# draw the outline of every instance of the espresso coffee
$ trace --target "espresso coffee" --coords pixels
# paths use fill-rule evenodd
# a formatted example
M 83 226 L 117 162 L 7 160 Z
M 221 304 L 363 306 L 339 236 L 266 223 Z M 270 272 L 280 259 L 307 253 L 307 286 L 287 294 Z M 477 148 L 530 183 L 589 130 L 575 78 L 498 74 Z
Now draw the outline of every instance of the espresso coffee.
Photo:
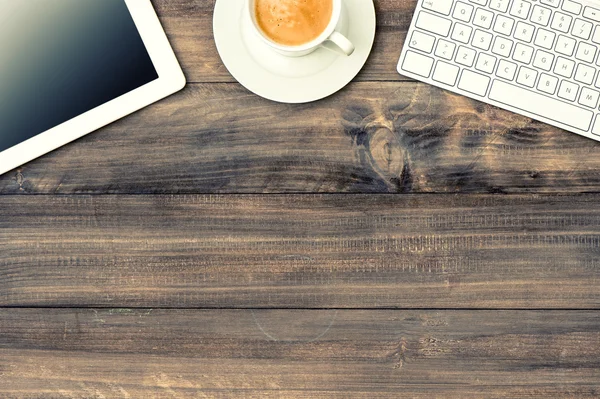
M 279 44 L 289 46 L 298 46 L 310 42 L 323 33 L 329 24 L 333 13 L 333 0 L 255 0 L 255 7 L 254 11 L 257 24 L 266 37 Z

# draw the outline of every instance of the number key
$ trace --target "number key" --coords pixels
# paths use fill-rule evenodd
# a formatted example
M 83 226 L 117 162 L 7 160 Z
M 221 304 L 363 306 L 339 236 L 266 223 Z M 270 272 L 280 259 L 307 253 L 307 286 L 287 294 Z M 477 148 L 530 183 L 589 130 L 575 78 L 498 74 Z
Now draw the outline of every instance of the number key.
M 511 8 L 510 13 L 512 16 L 524 19 L 527 19 L 532 4 L 527 1 L 519 0 L 515 0 Z
M 509 6 L 510 0 L 491 0 L 489 7 L 490 8 L 499 11 L 503 13 L 507 12 Z
M 534 23 L 544 26 L 547 26 L 549 22 L 551 14 L 551 10 L 547 8 L 539 6 L 540 5 L 536 5 L 533 7 L 533 11 L 530 20 Z
M 552 29 L 565 33 L 567 33 L 568 32 L 572 21 L 572 17 L 568 15 L 560 13 L 561 12 L 556 12 L 553 17 L 552 23 L 551 25 Z
M 580 19 L 576 19 L 574 25 L 573 24 L 572 35 L 585 40 L 588 40 L 590 36 L 593 25 L 589 22 Z

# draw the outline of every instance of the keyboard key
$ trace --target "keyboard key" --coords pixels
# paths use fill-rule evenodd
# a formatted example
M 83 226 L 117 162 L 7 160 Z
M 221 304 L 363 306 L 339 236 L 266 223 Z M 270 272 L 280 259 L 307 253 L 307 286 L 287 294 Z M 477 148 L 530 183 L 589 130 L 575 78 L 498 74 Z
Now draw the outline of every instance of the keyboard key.
M 559 88 L 558 95 L 559 97 L 570 101 L 575 101 L 577 94 L 579 86 L 577 84 L 564 80 L 562 80 Z
M 483 6 L 485 6 L 487 4 L 487 0 L 468 0 L 472 3 L 477 4 Z
M 516 64 L 507 61 L 502 59 L 499 63 L 497 68 L 496 75 L 502 78 L 513 81 L 516 72 L 517 66 Z
M 563 0 L 562 9 L 564 11 L 568 12 L 572 14 L 576 14 L 576 15 L 580 14 L 582 6 L 578 3 L 574 1 L 568 0 Z
M 463 46 L 459 46 L 455 60 L 458 64 L 464 65 L 470 67 L 473 65 L 475 59 L 476 53 L 476 51 L 470 48 L 465 47 Z
M 451 37 L 454 40 L 463 43 L 469 43 L 470 38 L 472 31 L 472 27 L 459 23 L 455 23 L 453 31 Z
M 485 51 L 488 51 L 491 45 L 491 40 L 492 42 L 493 35 L 488 32 L 480 31 L 482 30 L 477 29 L 473 35 L 472 46 L 481 49 Z
M 511 19 L 502 15 L 498 15 L 495 22 L 493 30 L 498 33 L 503 34 L 508 36 L 512 33 L 512 29 L 514 24 L 514 20 Z
M 550 71 L 554 60 L 554 55 L 550 53 L 546 52 L 542 50 L 538 50 L 536 53 L 533 64 L 534 67 L 547 71 Z
M 553 32 L 543 29 L 539 28 L 537 32 L 534 44 L 540 47 L 547 49 L 552 49 L 554 42 L 556 34 Z
M 590 36 L 593 25 L 589 22 L 580 19 L 576 19 L 572 30 L 572 35 L 579 38 L 586 40 L 588 40 Z
M 494 42 L 492 50 L 493 51 L 491 52 L 504 57 L 508 57 L 512 48 L 512 41 L 509 40 L 499 36 L 497 36 Z
M 539 80 L 537 87 L 537 89 L 541 91 L 552 95 L 555 93 L 557 85 L 559 80 L 555 77 L 547 74 L 542 73 Z
M 584 42 L 580 42 L 575 55 L 576 59 L 589 63 L 593 63 L 596 53 L 596 47 Z
M 449 15 L 453 4 L 453 0 L 423 0 L 422 5 L 423 8 L 445 15 Z
M 517 78 L 517 83 L 524 85 L 528 87 L 534 87 L 538 72 L 535 70 L 522 66 L 519 71 Z
M 560 0 L 540 0 L 540 3 L 546 5 L 556 8 L 559 6 L 560 2 Z
M 402 70 L 413 73 L 420 76 L 427 77 L 430 75 L 434 60 L 431 58 L 415 52 L 409 50 L 406 53 L 402 66 Z
M 560 13 L 561 12 L 556 12 L 553 17 L 551 25 L 552 29 L 565 33 L 568 33 L 572 22 L 572 17 L 566 14 Z
M 527 19 L 531 7 L 531 3 L 527 1 L 521 0 L 514 0 L 512 6 L 510 10 L 510 15 L 520 18 L 525 19 Z
M 414 31 L 411 37 L 409 44 L 410 47 L 429 53 L 432 51 L 435 41 L 435 37 L 424 33 L 419 31 Z
M 594 33 L 591 40 L 593 40 L 591 41 L 597 44 L 600 44 L 600 25 L 598 26 L 596 26 Z
M 547 26 L 552 12 L 550 9 L 536 5 L 533 7 L 533 11 L 530 20 L 534 23 L 544 26 Z
M 480 53 L 477 60 L 475 67 L 475 69 L 491 74 L 493 72 L 495 64 L 496 64 L 496 57 L 483 53 Z
M 453 14 L 453 18 L 465 22 L 469 22 L 471 18 L 474 8 L 472 5 L 458 1 L 456 4 Z
M 579 98 L 579 104 L 592 108 L 596 108 L 598 104 L 598 100 L 600 96 L 600 92 L 587 88 L 588 87 L 583 87 Z
M 595 87 L 600 88 L 600 74 L 598 74 L 595 84 Z
M 554 73 L 560 76 L 566 77 L 567 78 L 571 78 L 573 71 L 575 67 L 575 62 L 571 60 L 567 59 L 563 57 L 558 57 L 557 61 L 554 68 Z
M 600 10 L 592 7 L 586 6 L 583 13 L 583 17 L 591 20 L 596 22 L 600 22 Z
M 458 88 L 466 91 L 470 93 L 482 96 L 486 94 L 490 79 L 489 77 L 473 72 L 469 70 L 463 70 L 458 86 Z
M 529 43 L 532 40 L 535 29 L 535 27 L 520 21 L 518 22 L 517 23 L 516 28 L 514 33 L 514 37 L 518 39 Z
M 555 48 L 555 51 L 561 54 L 568 56 L 572 56 L 576 45 L 576 40 L 572 38 L 563 35 L 559 35 Z
M 491 0 L 488 8 L 498 11 L 502 13 L 506 13 L 508 11 L 508 7 L 510 2 L 510 0 Z
M 531 62 L 533 55 L 534 49 L 521 43 L 517 43 L 515 47 L 515 50 L 512 58 L 517 61 L 527 64 Z
M 451 21 L 446 19 L 427 12 L 421 11 L 419 14 L 417 21 L 415 25 L 417 28 L 437 34 L 445 37 L 449 34 L 452 23 Z
M 600 135 L 600 115 L 598 115 L 595 122 L 591 132 L 595 135 Z
M 589 130 L 594 114 L 593 112 L 586 110 L 574 105 L 504 82 L 500 80 L 495 80 L 492 85 L 489 96 L 490 99 L 509 106 L 526 111 L 532 114 L 545 118 L 585 131 Z
M 435 53 L 436 56 L 449 60 L 453 58 L 456 45 L 455 43 L 443 39 L 439 39 L 438 42 Z
M 450 86 L 454 86 L 456 82 L 460 68 L 455 65 L 450 64 L 442 61 L 438 61 L 436 65 L 435 70 L 433 74 L 432 79 Z
M 574 79 L 579 82 L 589 85 L 592 84 L 595 73 L 595 69 L 589 66 L 582 64 L 578 64 L 575 74 L 575 75 Z
M 475 14 L 473 20 L 473 24 L 477 26 L 481 27 L 485 29 L 490 29 L 494 15 L 493 13 L 487 10 L 481 9 L 483 8 L 478 8 L 475 12 Z

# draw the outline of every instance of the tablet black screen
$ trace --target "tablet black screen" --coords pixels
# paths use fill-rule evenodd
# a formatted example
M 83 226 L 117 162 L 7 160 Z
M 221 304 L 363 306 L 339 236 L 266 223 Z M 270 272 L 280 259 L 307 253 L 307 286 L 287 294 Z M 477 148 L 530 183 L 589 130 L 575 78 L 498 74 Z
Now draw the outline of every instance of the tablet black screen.
M 105 103 L 157 79 L 158 75 L 129 12 L 124 0 L 0 0 L 0 152 Z

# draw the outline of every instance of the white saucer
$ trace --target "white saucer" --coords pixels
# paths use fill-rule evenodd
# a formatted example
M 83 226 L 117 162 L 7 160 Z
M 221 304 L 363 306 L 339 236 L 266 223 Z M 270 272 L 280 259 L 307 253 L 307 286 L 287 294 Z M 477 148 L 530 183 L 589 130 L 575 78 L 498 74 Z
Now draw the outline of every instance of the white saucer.
M 288 57 L 278 54 L 260 40 L 251 29 L 250 24 L 242 15 L 245 0 L 217 0 L 214 11 L 213 28 L 216 45 L 223 62 L 234 78 L 249 90 L 260 96 L 274 101 L 286 103 L 305 103 L 324 98 L 342 89 L 355 77 L 365 64 L 373 46 L 376 27 L 376 15 L 373 0 L 344 0 L 344 14 L 337 29 L 349 38 L 356 48 L 354 54 L 349 57 L 337 54 L 327 49 L 321 48 L 304 57 Z

